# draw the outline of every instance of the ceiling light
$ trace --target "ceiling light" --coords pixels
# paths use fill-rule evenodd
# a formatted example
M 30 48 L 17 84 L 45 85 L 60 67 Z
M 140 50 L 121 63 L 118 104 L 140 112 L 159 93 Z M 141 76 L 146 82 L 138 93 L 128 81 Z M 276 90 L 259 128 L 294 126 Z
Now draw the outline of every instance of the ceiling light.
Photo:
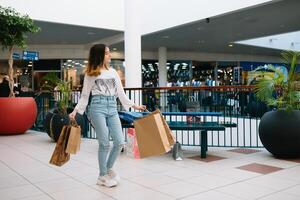
M 233 44 L 229 44 L 228 47 L 233 47 Z
M 164 39 L 169 39 L 170 37 L 166 35 L 161 37 Z

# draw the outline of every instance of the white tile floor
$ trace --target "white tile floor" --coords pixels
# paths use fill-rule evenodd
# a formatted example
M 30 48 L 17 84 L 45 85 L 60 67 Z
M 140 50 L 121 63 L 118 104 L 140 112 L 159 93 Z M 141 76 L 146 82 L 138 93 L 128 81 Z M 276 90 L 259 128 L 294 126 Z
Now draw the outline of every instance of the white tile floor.
M 45 133 L 29 131 L 25 134 L 14 136 L 0 136 L 0 200 L 12 199 L 29 200 L 48 200 L 52 199 L 63 200 L 87 200 L 94 199 L 109 200 L 113 199 L 128 200 L 170 200 L 174 199 L 195 200 L 215 200 L 219 199 L 226 200 L 258 199 L 265 200 L 300 200 L 300 163 L 274 159 L 269 153 L 262 149 L 258 152 L 250 154 L 243 154 L 226 151 L 231 148 L 209 148 L 209 154 L 228 158 L 208 163 L 186 158 L 182 161 L 173 161 L 170 154 L 144 159 L 135 159 L 123 153 L 119 158 L 114 169 L 121 175 L 122 181 L 116 188 L 106 188 L 95 184 L 98 172 L 97 157 L 97 140 L 83 139 L 80 152 L 72 157 L 70 161 L 62 167 L 58 167 L 47 164 L 55 145 Z M 237 169 L 237 167 L 249 164 L 255 163 L 283 168 L 285 169 L 265 175 L 258 173 Z M 184 148 L 184 157 L 199 155 L 198 148 Z

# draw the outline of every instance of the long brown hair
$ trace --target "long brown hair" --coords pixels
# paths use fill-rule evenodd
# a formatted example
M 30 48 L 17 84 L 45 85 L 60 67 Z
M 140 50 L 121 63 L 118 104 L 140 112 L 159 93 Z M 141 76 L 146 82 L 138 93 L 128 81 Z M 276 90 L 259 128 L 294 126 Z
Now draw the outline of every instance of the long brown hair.
M 94 44 L 90 49 L 89 54 L 88 65 L 86 70 L 86 74 L 90 76 L 97 76 L 101 74 L 100 70 L 102 65 L 103 65 L 105 54 L 105 50 L 107 46 L 104 44 Z M 109 68 L 105 65 L 104 67 L 107 69 Z

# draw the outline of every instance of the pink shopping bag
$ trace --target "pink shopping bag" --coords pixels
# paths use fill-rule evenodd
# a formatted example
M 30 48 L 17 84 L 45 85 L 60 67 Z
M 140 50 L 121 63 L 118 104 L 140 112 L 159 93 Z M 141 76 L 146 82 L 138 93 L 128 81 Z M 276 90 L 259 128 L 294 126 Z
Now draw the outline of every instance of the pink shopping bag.
M 127 139 L 127 146 L 126 151 L 127 155 L 128 155 L 136 159 L 139 159 L 140 157 L 138 146 L 136 138 L 135 129 L 133 128 L 128 128 Z

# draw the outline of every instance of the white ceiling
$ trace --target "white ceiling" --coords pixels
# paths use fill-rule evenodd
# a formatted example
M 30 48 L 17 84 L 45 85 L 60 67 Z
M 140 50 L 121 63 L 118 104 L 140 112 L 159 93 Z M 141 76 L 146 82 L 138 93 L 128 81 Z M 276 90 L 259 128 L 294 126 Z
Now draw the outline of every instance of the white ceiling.
M 141 33 L 146 34 L 160 30 L 199 20 L 244 8 L 271 1 L 272 0 L 204 0 L 188 0 L 184 1 L 180 0 L 87 0 L 83 1 L 65 0 L 53 0 L 49 1 L 33 0 L 0 0 L 0 5 L 5 6 L 10 6 L 22 13 L 27 14 L 34 20 L 83 26 L 114 30 L 124 31 L 124 21 L 125 8 L 124 4 L 127 1 L 131 1 L 139 7 L 134 11 L 139 14 L 141 23 Z
M 280 50 L 278 50 L 235 44 L 232 48 L 227 45 L 238 41 L 295 31 L 300 30 L 300 14 L 299 10 L 300 6 L 300 0 L 277 0 L 262 4 L 245 8 L 232 12 L 211 16 L 209 22 L 204 18 L 188 23 L 147 34 L 142 36 L 142 47 L 143 51 L 156 51 L 161 46 L 167 47 L 168 51 L 177 51 L 217 53 L 222 53 L 264 55 L 279 55 Z M 40 20 L 36 20 L 37 25 L 41 27 L 42 31 L 33 35 L 29 35 L 28 44 L 43 45 L 57 45 L 61 44 L 72 45 L 86 45 L 98 41 L 104 41 L 108 38 L 112 38 L 123 34 L 123 31 L 117 30 L 113 28 L 96 28 L 90 24 L 80 25 L 74 25 L 67 23 L 57 23 Z M 164 18 L 155 22 L 159 24 L 170 13 L 176 13 L 179 17 L 189 15 L 194 16 L 192 10 L 201 10 L 199 7 L 179 12 L 171 9 L 172 3 L 166 8 L 165 3 L 172 1 L 170 0 L 160 0 L 162 3 L 160 9 L 147 11 L 155 19 L 156 13 L 163 11 L 166 13 Z M 71 0 L 60 0 L 60 6 L 57 6 L 58 0 L 52 0 L 53 6 L 49 6 L 48 14 L 52 13 L 53 16 L 61 14 L 62 11 L 69 20 L 68 14 L 73 13 L 67 10 L 72 10 L 72 3 L 69 7 L 65 4 Z M 115 12 L 118 12 L 119 7 L 115 10 L 109 8 L 105 2 L 103 9 L 109 10 L 109 15 L 104 18 L 93 17 L 99 21 L 114 22 Z M 24 1 L 20 0 L 0 0 L 0 4 L 11 2 L 24 6 Z M 81 11 L 73 12 L 82 18 L 93 16 L 93 12 L 89 16 L 87 11 Z M 30 3 L 35 2 L 37 7 L 45 1 L 31 0 L 26 0 L 28 7 L 35 7 Z M 118 48 L 118 50 L 123 50 L 123 41 L 110 46 L 113 48 Z M 209 7 L 213 10 L 219 5 L 216 0 L 210 0 L 217 4 Z M 85 0 L 87 6 L 97 0 Z M 115 3 L 122 0 L 109 0 Z M 59 9 L 54 13 L 53 8 Z M 100 13 L 103 11 L 97 7 Z M 153 0 L 157 4 L 158 0 Z M 196 2 L 193 0 L 188 0 L 191 2 Z M 202 8 L 208 10 L 208 7 Z M 220 3 L 225 1 L 219 0 Z M 188 1 L 184 1 L 186 5 Z M 244 1 L 249 3 L 251 1 Z

